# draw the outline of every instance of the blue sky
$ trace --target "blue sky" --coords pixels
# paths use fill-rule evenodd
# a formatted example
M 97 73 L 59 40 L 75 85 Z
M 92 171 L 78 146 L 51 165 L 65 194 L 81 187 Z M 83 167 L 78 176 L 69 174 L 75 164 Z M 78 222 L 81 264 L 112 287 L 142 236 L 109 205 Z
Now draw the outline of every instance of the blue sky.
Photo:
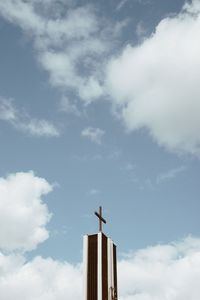
M 73 265 L 82 261 L 82 235 L 97 232 L 98 224 L 93 212 L 102 204 L 107 224 L 104 232 L 112 237 L 118 246 L 118 255 L 121 260 L 125 253 L 136 253 L 140 259 L 140 249 L 158 249 L 156 245 L 166 247 L 175 241 L 181 241 L 199 253 L 199 196 L 200 190 L 199 179 L 200 171 L 199 167 L 200 141 L 199 135 L 200 93 L 198 89 L 200 64 L 199 54 L 200 4 L 198 0 L 187 2 L 180 0 L 128 0 L 86 1 L 50 0 L 46 1 L 0 0 L 0 135 L 1 139 L 0 156 L 0 188 L 2 215 L 0 238 L 0 249 L 5 260 L 12 255 L 20 255 L 31 264 L 39 256 L 43 256 L 44 264 L 48 264 L 48 256 L 54 263 L 66 261 Z M 123 286 L 121 299 L 128 299 L 127 289 Z M 133 300 L 150 298 L 138 298 L 131 294 Z M 182 247 L 176 242 L 173 247 Z M 63 299 L 61 294 L 56 299 Z

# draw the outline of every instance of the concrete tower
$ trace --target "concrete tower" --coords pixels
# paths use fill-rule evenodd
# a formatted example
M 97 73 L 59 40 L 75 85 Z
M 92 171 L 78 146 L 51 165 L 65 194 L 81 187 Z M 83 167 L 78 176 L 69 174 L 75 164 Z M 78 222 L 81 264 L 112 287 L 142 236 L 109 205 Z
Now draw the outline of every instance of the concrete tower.
M 85 235 L 84 238 L 84 296 L 84 300 L 118 300 L 117 289 L 117 263 L 116 246 L 111 239 L 106 236 L 102 231 L 102 222 L 106 223 L 105 219 L 102 216 L 102 210 L 100 206 L 99 211 L 94 213 L 99 219 L 99 233 L 91 235 Z

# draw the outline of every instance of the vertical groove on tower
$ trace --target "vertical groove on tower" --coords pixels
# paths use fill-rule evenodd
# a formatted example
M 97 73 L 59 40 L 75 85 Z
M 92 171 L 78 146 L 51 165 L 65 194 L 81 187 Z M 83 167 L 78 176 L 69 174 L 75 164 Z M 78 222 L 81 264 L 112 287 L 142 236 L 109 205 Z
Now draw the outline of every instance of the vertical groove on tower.
M 107 300 L 108 298 L 108 262 L 107 245 L 107 238 L 103 233 L 102 235 L 102 300 Z
M 97 293 L 98 295 L 97 300 L 102 300 L 102 232 L 99 232 L 98 235 L 98 285 L 97 283 L 98 289 L 98 293 Z
M 88 283 L 88 235 L 85 235 L 83 241 L 83 264 L 84 270 L 83 268 L 84 276 L 84 282 L 83 286 L 84 294 L 84 300 L 87 300 Z
M 97 251 L 98 253 L 97 247 L 97 243 L 98 239 L 97 238 L 97 234 L 93 235 L 90 235 L 88 238 L 88 259 L 87 278 L 87 300 L 96 300 L 97 298 L 97 290 L 98 292 L 97 283 L 98 279 L 97 274 L 98 263 L 97 256 L 98 256 Z
M 114 277 L 114 287 L 115 299 L 118 299 L 117 288 L 117 257 L 116 250 L 116 246 L 117 245 L 113 244 L 113 265 L 114 271 L 113 269 Z

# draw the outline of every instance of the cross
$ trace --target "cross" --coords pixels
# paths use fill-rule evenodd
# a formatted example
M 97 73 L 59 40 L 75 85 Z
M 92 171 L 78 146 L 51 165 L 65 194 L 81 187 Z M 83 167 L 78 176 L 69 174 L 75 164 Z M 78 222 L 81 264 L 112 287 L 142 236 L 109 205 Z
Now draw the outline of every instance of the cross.
M 102 232 L 102 222 L 106 224 L 106 220 L 102 217 L 102 208 L 100 205 L 99 210 L 99 212 L 95 212 L 95 214 L 99 219 L 99 231 Z

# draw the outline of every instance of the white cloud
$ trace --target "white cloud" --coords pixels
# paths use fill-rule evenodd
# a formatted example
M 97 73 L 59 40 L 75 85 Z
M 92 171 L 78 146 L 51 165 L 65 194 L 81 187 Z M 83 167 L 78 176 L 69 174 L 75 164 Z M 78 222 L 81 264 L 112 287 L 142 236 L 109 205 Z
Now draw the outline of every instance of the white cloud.
M 50 122 L 45 120 L 32 119 L 26 124 L 21 124 L 21 126 L 18 126 L 16 127 L 35 136 L 40 136 L 55 137 L 60 135 L 60 133 L 56 127 L 51 123 Z
M 160 145 L 164 146 L 171 151 L 189 153 L 199 156 L 200 144 L 200 137 L 199 133 L 200 123 L 200 92 L 199 88 L 200 68 L 200 42 L 199 38 L 200 26 L 200 9 L 198 0 L 194 0 L 192 3 L 185 5 L 184 9 L 177 16 L 163 19 L 158 25 L 154 34 L 144 41 L 142 44 L 135 47 L 128 45 L 118 57 L 113 58 L 108 66 L 107 73 L 107 82 L 108 90 L 112 98 L 112 102 L 119 116 L 130 131 L 142 128 L 147 128 L 150 134 Z
M 118 6 L 117 4 L 116 10 L 119 11 L 123 8 L 124 8 L 124 7 L 128 2 L 132 3 L 131 2 L 137 3 L 142 5 L 146 5 L 151 4 L 151 0 L 131 0 L 133 1 L 127 0 L 121 0 L 120 2 L 119 0 Z
M 42 201 L 42 197 L 51 191 L 52 191 L 52 187 L 45 179 L 35 176 L 33 172 L 11 174 L 5 178 L 0 177 L 0 249 L 3 251 L 11 251 L 13 250 L 28 251 L 36 248 L 38 244 L 44 241 L 48 238 L 49 234 L 45 227 L 50 219 L 51 215 L 48 210 L 47 205 Z
M 200 13 L 200 4 L 199 0 L 194 0 L 192 1 L 192 5 L 191 6 L 191 2 L 189 2 L 189 1 L 185 3 L 184 8 L 184 9 L 190 13 L 195 15 Z
M 77 96 L 83 100 L 83 104 L 86 105 L 91 102 L 100 97 L 104 92 L 102 81 L 103 75 L 102 76 L 104 63 L 111 48 L 115 47 L 115 40 L 127 23 L 124 21 L 112 24 L 104 18 L 99 17 L 94 5 L 89 5 L 81 6 L 71 1 L 50 1 L 32 0 L 28 1 L 18 0 L 0 0 L 0 15 L 10 22 L 20 27 L 24 32 L 30 36 L 33 41 L 36 51 L 38 60 L 43 68 L 49 73 L 50 82 L 53 86 L 59 88 L 63 93 L 67 90 L 72 90 Z
M 42 201 L 41 197 L 51 191 L 52 187 L 45 179 L 37 177 L 31 172 L 11 174 L 6 178 L 0 178 L 0 294 L 2 300 L 12 300 L 16 299 L 33 300 L 62 300 L 66 299 L 81 300 L 83 296 L 82 291 L 83 274 L 81 264 L 76 265 L 65 261 L 63 262 L 49 258 L 43 258 L 38 256 L 31 260 L 27 260 L 23 254 L 16 254 L 16 250 L 23 250 L 25 251 L 33 249 L 48 237 L 48 233 L 45 227 L 50 217 L 47 207 Z M 200 238 L 189 237 L 180 241 L 166 244 L 148 247 L 134 252 L 130 252 L 122 257 L 118 262 L 118 274 L 119 296 L 119 300 L 159 300 L 163 299 L 178 300 L 198 300 L 200 297 L 199 282 L 200 278 Z M 5 254 L 6 250 L 10 250 L 10 254 Z
M 77 103 L 74 103 L 74 99 L 73 101 L 70 101 L 70 99 L 68 97 L 64 96 L 61 98 L 60 105 L 60 111 L 61 111 L 71 114 L 78 116 L 82 115 L 81 114 L 81 113 L 78 108 L 77 105 Z
M 91 196 L 95 196 L 99 194 L 100 192 L 101 191 L 95 188 L 94 188 L 90 190 L 88 194 Z
M 149 247 L 135 252 L 131 252 L 118 261 L 118 267 L 119 300 L 159 300 L 163 299 L 178 300 L 198 300 L 200 296 L 199 284 L 200 276 L 200 239 L 189 237 L 181 241 L 168 244 Z M 67 262 L 61 262 L 48 258 L 37 257 L 30 261 L 22 257 L 14 255 L 7 256 L 0 254 L 0 292 L 2 300 L 12 300 L 16 299 L 33 300 L 62 300 L 66 299 L 81 300 L 83 296 L 82 291 L 82 286 L 83 278 L 81 265 L 74 265 Z
M 163 299 L 178 300 L 197 300 L 200 296 L 199 284 L 200 274 L 200 240 L 193 238 L 187 238 L 180 242 L 170 244 L 151 247 L 132 253 L 119 262 L 119 274 L 120 296 L 120 300 L 159 300 Z
M 52 137 L 56 137 L 60 135 L 60 133 L 56 127 L 53 124 L 46 120 L 35 119 L 31 118 L 28 114 L 20 111 L 14 106 L 14 101 L 11 99 L 7 99 L 0 97 L 0 120 L 5 121 L 12 125 L 16 130 L 22 131 L 31 135 L 41 137 L 41 136 Z
M 126 4 L 129 0 L 121 0 L 118 4 L 116 8 L 117 11 L 120 11 Z
M 0 97 L 0 120 L 8 121 L 9 122 L 13 122 L 15 121 L 17 112 L 13 105 L 12 101 L 10 100 L 8 100 L 4 98 Z
M 6 256 L 0 255 L 0 290 L 1 300 L 12 300 L 16 299 L 31 300 L 64 300 L 69 299 L 78 300 L 82 300 L 82 293 L 81 289 L 82 279 L 81 267 L 78 265 L 75 266 L 66 262 L 60 262 L 49 258 L 45 259 L 40 257 L 37 257 L 31 261 L 27 261 L 15 256 Z
M 81 136 L 84 137 L 88 138 L 88 139 L 97 144 L 101 144 L 102 142 L 102 138 L 105 133 L 104 131 L 98 128 L 88 127 L 86 128 L 81 132 Z

